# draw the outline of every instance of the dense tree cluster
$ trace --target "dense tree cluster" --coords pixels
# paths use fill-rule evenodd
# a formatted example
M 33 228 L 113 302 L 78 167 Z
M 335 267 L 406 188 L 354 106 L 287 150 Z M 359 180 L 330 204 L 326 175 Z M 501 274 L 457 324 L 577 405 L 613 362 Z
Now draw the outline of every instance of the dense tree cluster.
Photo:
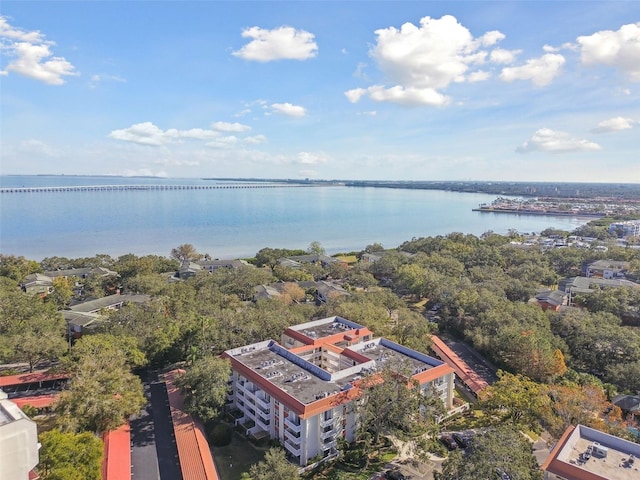
M 153 255 L 140 257 L 130 254 L 115 258 L 105 255 L 73 260 L 52 256 L 39 263 L 20 257 L 0 255 L 0 362 L 24 362 L 32 369 L 42 362 L 57 362 L 72 376 L 57 408 L 59 428 L 66 432 L 101 431 L 115 427 L 140 408 L 143 401 L 140 380 L 130 372 L 136 367 L 161 367 L 181 361 L 187 372 L 179 382 L 187 397 L 187 409 L 205 421 L 216 418 L 224 401 L 229 364 L 217 358 L 222 351 L 271 338 L 277 340 L 288 326 L 332 315 L 341 315 L 403 345 L 428 353 L 432 334 L 439 330 L 466 340 L 504 371 L 499 381 L 488 390 L 480 405 L 497 418 L 523 428 L 546 428 L 556 436 L 570 423 L 579 422 L 610 430 L 620 423 L 619 411 L 609 408 L 608 397 L 613 391 L 640 393 L 640 335 L 634 319 L 640 314 L 640 288 L 605 289 L 573 297 L 578 309 L 547 314 L 529 300 L 542 288 L 554 289 L 561 277 L 580 275 L 587 263 L 600 259 L 626 260 L 631 263 L 631 273 L 640 276 L 640 251 L 613 247 L 607 252 L 574 248 L 544 250 L 511 243 L 521 237 L 516 231 L 504 236 L 489 232 L 479 236 L 459 234 L 409 240 L 396 249 L 387 251 L 379 244 L 368 245 L 359 255 L 374 254 L 378 261 L 354 265 L 305 263 L 295 270 L 278 262 L 284 256 L 325 253 L 319 242 L 312 242 L 307 250 L 260 249 L 251 265 L 200 273 L 186 281 L 167 281 L 183 262 L 205 257 L 187 243 L 173 250 L 170 258 Z M 77 285 L 64 279 L 55 281 L 53 293 L 44 298 L 23 293 L 17 285 L 30 273 L 97 265 L 119 273 L 117 277 L 81 279 L 83 298 L 107 295 L 118 289 L 152 296 L 146 304 L 131 304 L 110 313 L 101 333 L 84 337 L 70 346 L 65 337 L 66 327 L 58 311 L 78 296 Z M 371 408 L 369 429 L 374 436 L 392 431 L 409 433 L 421 420 L 406 414 L 420 399 L 411 395 L 418 389 L 395 388 L 391 377 L 383 383 L 369 383 L 362 409 Z M 306 301 L 310 294 L 295 282 L 322 279 L 338 280 L 351 295 L 333 296 L 322 306 Z M 255 286 L 284 281 L 280 298 L 254 301 Z M 487 463 L 453 457 L 444 473 L 456 476 L 467 461 L 481 479 Z M 280 454 L 276 451 L 250 474 L 258 479 L 280 468 Z M 415 303 L 435 311 L 435 322 L 427 322 Z M 506 451 L 491 452 L 494 469 Z M 488 449 L 495 447 L 492 434 L 486 436 Z

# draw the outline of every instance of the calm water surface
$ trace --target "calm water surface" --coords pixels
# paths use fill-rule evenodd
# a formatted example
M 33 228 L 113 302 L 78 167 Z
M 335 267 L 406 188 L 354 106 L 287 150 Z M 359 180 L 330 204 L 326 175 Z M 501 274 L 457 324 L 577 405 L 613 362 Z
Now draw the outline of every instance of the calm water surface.
M 503 234 L 512 228 L 522 232 L 538 232 L 548 227 L 571 230 L 585 223 L 587 219 L 483 213 L 471 211 L 480 204 L 491 202 L 496 196 L 441 191 L 338 187 L 283 187 L 279 188 L 247 189 L 65 192 L 8 193 L 0 195 L 0 252 L 39 260 L 48 256 L 81 257 L 104 253 L 116 256 L 128 253 L 168 255 L 172 248 L 183 243 L 191 243 L 201 252 L 216 258 L 252 257 L 262 247 L 305 248 L 313 241 L 318 241 L 331 253 L 362 250 L 366 245 L 377 242 L 390 249 L 411 238 L 441 235 L 456 231 L 478 235 L 490 230 Z M 0 176 L 0 186 L 127 185 L 153 184 L 210 185 L 214 182 L 197 179 L 180 179 L 44 176 Z

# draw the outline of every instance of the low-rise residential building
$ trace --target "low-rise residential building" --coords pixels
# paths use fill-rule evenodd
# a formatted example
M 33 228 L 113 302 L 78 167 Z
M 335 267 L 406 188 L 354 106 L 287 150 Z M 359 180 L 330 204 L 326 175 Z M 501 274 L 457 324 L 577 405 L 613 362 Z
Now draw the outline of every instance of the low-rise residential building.
M 26 416 L 18 406 L 7 398 L 7 394 L 0 390 L 0 479 L 25 480 L 30 479 L 30 473 L 37 465 L 39 461 L 38 450 L 37 426 L 30 418 Z
M 446 363 L 383 338 L 376 338 L 368 328 L 340 317 L 330 317 L 287 328 L 282 335 L 281 343 L 269 340 L 225 351 L 223 356 L 230 359 L 232 368 L 230 406 L 236 413 L 236 423 L 244 426 L 248 435 L 278 439 L 299 465 L 303 466 L 316 456 L 327 457 L 337 453 L 338 440 L 342 438 L 348 441 L 355 440 L 358 423 L 356 403 L 361 394 L 359 386 L 362 378 L 385 366 L 401 365 L 411 371 L 411 378 L 417 381 L 424 394 L 437 394 L 448 410 L 453 407 L 454 371 Z
M 640 480 L 640 445 L 583 425 L 568 427 L 551 451 L 548 457 L 541 467 L 548 480 Z
M 626 261 L 602 260 L 597 260 L 586 267 L 586 276 L 591 277 L 607 279 L 624 278 L 626 273 L 629 269 L 630 263 Z

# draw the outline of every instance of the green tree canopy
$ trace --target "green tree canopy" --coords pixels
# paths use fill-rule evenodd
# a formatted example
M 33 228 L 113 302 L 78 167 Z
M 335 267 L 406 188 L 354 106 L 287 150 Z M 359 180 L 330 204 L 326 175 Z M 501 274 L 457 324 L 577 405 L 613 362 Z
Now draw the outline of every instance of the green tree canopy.
M 461 480 L 498 479 L 505 474 L 511 479 L 526 480 L 542 480 L 543 475 L 532 453 L 531 443 L 516 429 L 509 425 L 505 425 L 490 429 L 476 437 L 468 454 L 463 456 L 460 452 L 454 452 L 443 464 L 443 470 L 439 480 Z
M 185 395 L 185 407 L 188 412 L 196 416 L 205 423 L 217 418 L 226 401 L 227 387 L 231 372 L 229 360 L 219 358 L 212 355 L 208 355 L 194 361 L 192 366 L 182 375 L 177 379 L 177 384 Z
M 91 432 L 78 433 L 64 433 L 56 429 L 40 433 L 39 438 L 41 445 L 39 453 L 40 461 L 38 468 L 38 472 L 42 480 L 101 480 L 101 465 L 103 453 L 103 442 Z
M 251 466 L 249 472 L 249 478 L 252 480 L 295 480 L 299 478 L 298 467 L 287 461 L 284 449 L 272 447 L 265 454 L 264 460 Z

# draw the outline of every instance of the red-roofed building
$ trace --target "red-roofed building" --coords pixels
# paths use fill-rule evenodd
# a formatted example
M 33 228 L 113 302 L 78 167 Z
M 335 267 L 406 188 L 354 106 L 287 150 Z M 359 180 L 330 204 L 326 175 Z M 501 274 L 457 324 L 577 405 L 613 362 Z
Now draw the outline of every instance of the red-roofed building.
M 55 393 L 51 394 L 30 396 L 25 397 L 13 398 L 12 401 L 22 409 L 25 405 L 29 405 L 37 409 L 50 408 L 58 399 L 61 394 Z
M 166 386 L 170 407 L 172 420 L 182 476 L 184 480 L 215 480 L 219 479 L 213 459 L 202 425 L 184 411 L 184 400 L 178 388 L 174 382 L 177 376 L 181 374 L 181 370 L 174 370 L 162 376 Z
M 128 423 L 116 429 L 103 434 L 104 452 L 102 466 L 102 480 L 123 480 L 131 478 L 131 431 Z
M 5 391 L 9 391 L 13 388 L 20 387 L 21 390 L 31 388 L 36 389 L 54 386 L 53 385 L 69 378 L 68 373 L 50 373 L 44 370 L 34 372 L 7 376 L 0 376 L 0 388 Z
M 338 439 L 355 440 L 358 422 L 355 400 L 359 399 L 361 379 L 388 365 L 402 364 L 411 370 L 411 378 L 418 382 L 423 393 L 429 394 L 434 390 L 449 411 L 453 406 L 454 370 L 444 362 L 383 338 L 376 338 L 368 328 L 340 317 L 330 317 L 287 328 L 282 336 L 280 344 L 272 339 L 226 351 L 222 356 L 230 359 L 232 370 L 231 384 L 233 392 L 229 397 L 231 407 L 239 411 L 236 423 L 243 426 L 250 436 L 276 438 L 301 466 L 307 465 L 310 459 L 319 455 L 329 457 L 337 454 Z
M 432 339 L 433 342 L 431 348 L 437 356 L 453 368 L 459 381 L 461 382 L 477 396 L 480 392 L 488 386 L 488 383 L 451 349 L 438 337 L 434 335 Z

